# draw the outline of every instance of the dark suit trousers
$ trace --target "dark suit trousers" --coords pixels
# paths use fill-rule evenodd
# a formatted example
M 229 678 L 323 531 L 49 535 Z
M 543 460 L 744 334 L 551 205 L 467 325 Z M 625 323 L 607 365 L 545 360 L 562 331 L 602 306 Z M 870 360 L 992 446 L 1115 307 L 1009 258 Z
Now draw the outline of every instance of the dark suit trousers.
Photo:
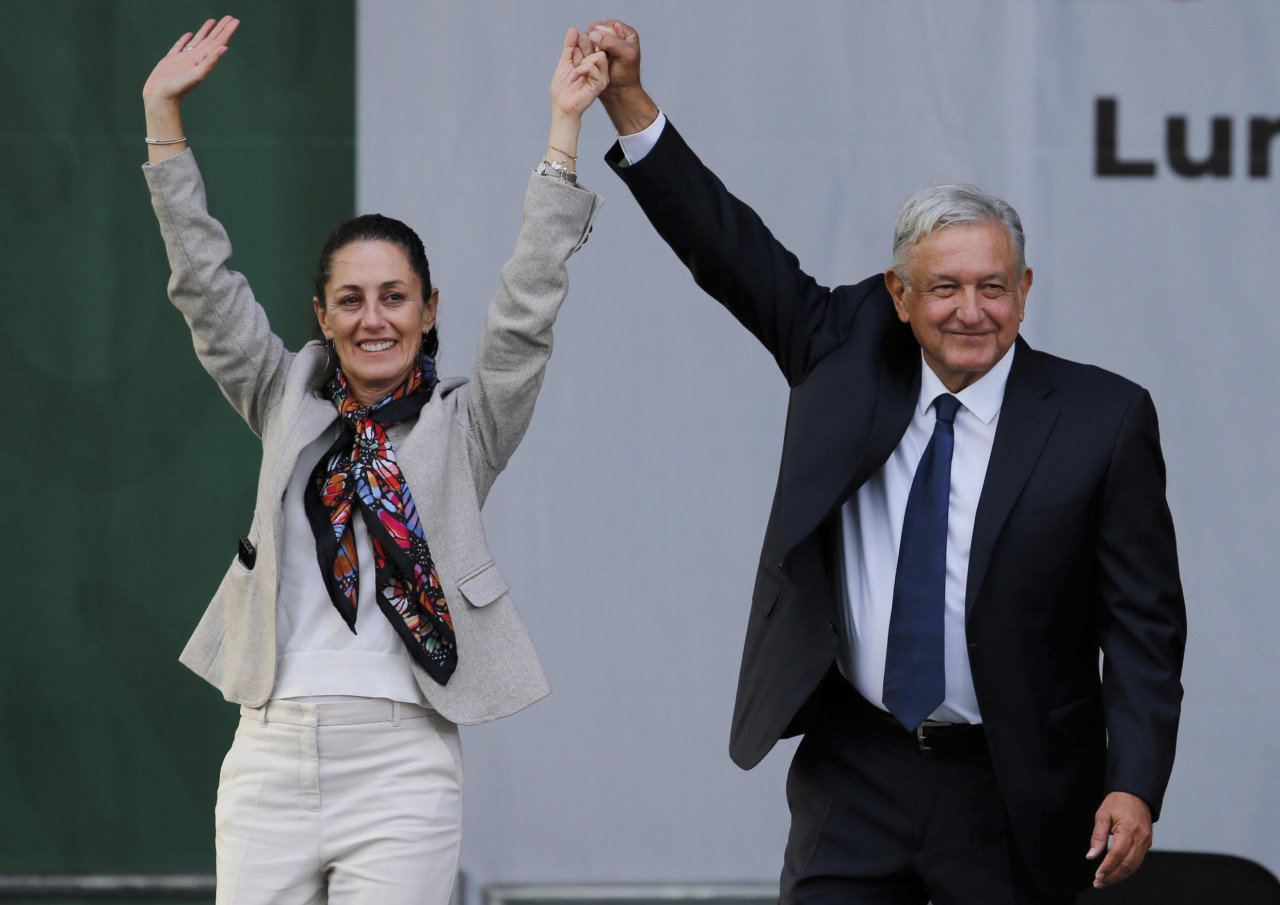
M 824 681 L 824 700 L 795 755 L 786 787 L 792 820 L 781 883 L 782 905 L 908 905 L 1057 905 L 1074 901 L 1047 895 L 1036 887 L 1016 849 L 985 741 L 956 750 L 923 752 L 910 734 L 884 725 L 877 711 L 834 671 Z M 1089 840 L 1081 839 L 1081 858 Z

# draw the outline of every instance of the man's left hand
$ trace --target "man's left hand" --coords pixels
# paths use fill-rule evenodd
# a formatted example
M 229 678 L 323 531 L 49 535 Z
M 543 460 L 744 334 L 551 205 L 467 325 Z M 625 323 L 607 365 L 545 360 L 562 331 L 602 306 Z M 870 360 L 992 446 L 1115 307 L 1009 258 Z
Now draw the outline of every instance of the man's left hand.
M 1096 858 L 1105 851 L 1106 855 L 1095 874 L 1093 886 L 1099 888 L 1113 884 L 1128 877 L 1139 868 L 1152 843 L 1152 821 L 1149 807 L 1141 798 L 1126 792 L 1115 791 L 1107 795 L 1096 814 L 1090 849 L 1086 857 L 1090 859 Z M 1109 849 L 1107 843 L 1110 836 L 1111 842 Z

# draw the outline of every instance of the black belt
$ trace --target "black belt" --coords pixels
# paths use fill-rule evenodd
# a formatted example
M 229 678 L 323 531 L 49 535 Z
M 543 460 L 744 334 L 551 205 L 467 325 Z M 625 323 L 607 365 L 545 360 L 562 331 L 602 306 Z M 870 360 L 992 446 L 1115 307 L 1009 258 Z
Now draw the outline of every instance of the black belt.
M 854 728 L 870 735 L 924 751 L 953 751 L 973 749 L 985 745 L 985 733 L 982 724 L 952 723 L 927 720 L 914 730 L 908 730 L 891 714 L 874 706 L 860 694 L 841 676 L 828 676 L 827 683 L 828 691 L 836 700 L 828 702 L 828 713 L 852 712 Z
M 981 724 L 953 723 L 926 720 L 912 732 L 908 730 L 892 715 L 873 706 L 868 705 L 871 712 L 864 715 L 860 725 L 872 734 L 899 743 L 915 747 L 922 751 L 953 751 L 971 749 L 985 745 L 985 733 Z

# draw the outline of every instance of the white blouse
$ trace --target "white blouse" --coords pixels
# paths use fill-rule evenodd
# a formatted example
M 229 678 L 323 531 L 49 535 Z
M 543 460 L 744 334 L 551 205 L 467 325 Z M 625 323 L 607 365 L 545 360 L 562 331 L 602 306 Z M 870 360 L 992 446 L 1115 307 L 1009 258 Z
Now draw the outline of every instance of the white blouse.
M 307 481 L 321 456 L 338 437 L 337 423 L 301 452 L 283 500 L 284 547 L 276 616 L 277 640 L 277 669 L 272 698 L 347 697 L 372 697 L 417 704 L 426 703 L 413 674 L 410 655 L 375 600 L 376 572 L 372 543 L 362 519 L 354 512 L 349 528 L 354 528 L 359 567 L 358 612 L 354 634 L 331 602 L 320 571 L 314 536 L 305 510 L 304 495 Z

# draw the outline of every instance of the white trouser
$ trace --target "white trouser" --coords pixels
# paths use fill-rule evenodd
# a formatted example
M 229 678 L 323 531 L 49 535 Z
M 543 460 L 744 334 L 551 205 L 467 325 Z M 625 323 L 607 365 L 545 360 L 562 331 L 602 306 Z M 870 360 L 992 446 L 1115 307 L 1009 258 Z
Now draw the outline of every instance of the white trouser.
M 427 708 L 375 699 L 314 704 L 283 700 L 269 702 L 264 709 L 243 707 L 234 742 L 222 765 L 215 813 L 218 905 L 317 905 L 328 902 L 344 905 L 447 905 L 457 869 L 461 834 L 462 763 L 457 726 Z

